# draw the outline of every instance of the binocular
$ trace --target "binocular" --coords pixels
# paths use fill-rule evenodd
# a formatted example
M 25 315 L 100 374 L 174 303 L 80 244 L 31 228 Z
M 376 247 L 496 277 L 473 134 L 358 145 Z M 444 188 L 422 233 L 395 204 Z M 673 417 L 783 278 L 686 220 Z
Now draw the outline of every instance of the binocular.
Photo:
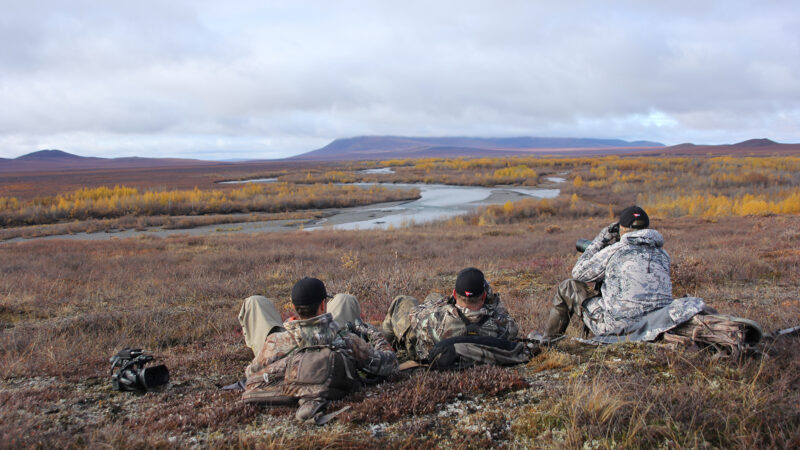
M 125 348 L 112 357 L 109 361 L 112 365 L 111 370 L 112 385 L 115 390 L 124 391 L 145 391 L 153 389 L 166 384 L 169 382 L 169 373 L 166 365 L 161 365 L 145 368 L 144 366 L 153 360 L 153 356 L 145 353 L 142 349 Z M 117 369 L 116 373 L 113 372 Z

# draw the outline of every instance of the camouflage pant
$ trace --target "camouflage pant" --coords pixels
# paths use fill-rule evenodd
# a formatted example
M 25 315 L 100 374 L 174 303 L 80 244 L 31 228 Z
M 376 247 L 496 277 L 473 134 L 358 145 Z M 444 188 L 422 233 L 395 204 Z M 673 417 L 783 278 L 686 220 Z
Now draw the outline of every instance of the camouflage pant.
M 576 311 L 580 317 L 582 313 L 584 302 L 600 294 L 586 283 L 575 279 L 567 279 L 559 284 L 558 288 L 553 300 L 553 306 L 551 307 L 545 332 L 545 336 L 558 336 L 564 334 L 572 316 Z
M 382 325 L 382 331 L 387 341 L 400 353 L 405 352 L 406 359 L 414 359 L 416 338 L 415 331 L 411 327 L 409 314 L 413 308 L 419 305 L 418 299 L 410 296 L 400 295 L 395 298 L 390 305 Z M 399 360 L 401 355 L 397 355 Z
M 253 350 L 254 355 L 258 355 L 266 339 L 271 333 L 284 330 L 281 316 L 275 305 L 277 300 L 258 295 L 245 298 L 239 314 L 239 319 L 247 346 Z M 327 312 L 331 313 L 335 321 L 342 327 L 347 322 L 360 318 L 360 304 L 354 295 L 339 293 L 327 303 Z

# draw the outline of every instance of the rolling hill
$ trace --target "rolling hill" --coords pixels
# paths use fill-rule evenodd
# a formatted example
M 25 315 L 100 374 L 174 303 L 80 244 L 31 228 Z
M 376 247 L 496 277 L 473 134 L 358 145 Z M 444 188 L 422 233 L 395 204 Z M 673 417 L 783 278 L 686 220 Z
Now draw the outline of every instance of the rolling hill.
M 574 154 L 599 154 L 624 153 L 664 147 L 661 143 L 646 141 L 637 141 L 631 142 L 613 139 L 526 137 L 496 138 L 451 137 L 360 136 L 352 138 L 338 139 L 322 148 L 289 158 L 297 160 L 346 160 L 437 157 L 474 157 L 569 153 Z
M 782 155 L 793 155 L 800 154 L 800 144 L 779 143 L 766 138 L 752 139 L 733 144 L 713 145 L 696 145 L 691 143 L 687 143 L 666 147 L 659 149 L 652 149 L 634 153 L 631 155 L 652 156 L 699 156 L 704 155 L 719 156 L 723 155 L 738 156 L 759 156 Z
M 303 161 L 334 161 L 422 158 L 488 157 L 546 155 L 590 156 L 595 155 L 664 156 L 701 156 L 708 155 L 759 156 L 800 154 L 800 144 L 783 144 L 764 138 L 748 140 L 734 144 L 716 145 L 699 145 L 687 143 L 667 147 L 660 143 L 649 141 L 628 141 L 612 139 L 521 137 L 511 138 L 435 137 L 430 138 L 393 136 L 362 136 L 353 138 L 337 139 L 322 148 L 284 159 L 288 163 L 299 163 Z M 58 150 L 41 150 L 12 159 L 0 158 L 0 173 L 87 170 L 164 168 L 181 167 L 201 167 L 211 165 L 235 165 L 269 161 L 262 159 L 235 162 L 211 161 L 193 159 L 128 157 L 116 158 L 85 157 Z
M 85 157 L 58 150 L 41 150 L 12 159 L 0 159 L 0 172 L 58 171 L 65 170 L 109 169 L 190 166 L 194 165 L 217 164 L 221 163 L 189 159 L 165 158 L 145 158 L 135 157 L 113 158 Z

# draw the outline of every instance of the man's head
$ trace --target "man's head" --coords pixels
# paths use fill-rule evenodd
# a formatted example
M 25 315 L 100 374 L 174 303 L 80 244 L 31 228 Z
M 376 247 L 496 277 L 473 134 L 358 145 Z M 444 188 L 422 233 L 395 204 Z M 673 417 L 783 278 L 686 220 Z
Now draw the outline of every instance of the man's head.
M 325 300 L 329 297 L 322 281 L 316 278 L 306 277 L 296 282 L 291 291 L 291 298 L 296 312 L 301 319 L 308 319 L 319 315 L 325 313 Z
M 622 235 L 629 231 L 634 230 L 645 229 L 649 227 L 649 218 L 646 212 L 641 208 L 637 206 L 631 206 L 622 211 L 619 217 L 620 235 Z
M 486 296 L 486 291 L 488 286 L 485 280 L 484 274 L 476 268 L 470 267 L 460 271 L 457 276 L 454 292 L 454 296 L 456 299 L 456 303 L 471 309 L 479 309 L 483 306 Z

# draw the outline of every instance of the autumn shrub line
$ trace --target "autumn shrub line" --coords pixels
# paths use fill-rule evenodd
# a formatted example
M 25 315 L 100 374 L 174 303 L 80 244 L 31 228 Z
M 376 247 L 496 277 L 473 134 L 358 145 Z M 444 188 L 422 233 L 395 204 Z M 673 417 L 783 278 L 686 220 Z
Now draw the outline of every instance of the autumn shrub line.
M 312 167 L 302 171 L 281 175 L 278 179 L 282 181 L 301 183 L 346 183 L 359 182 L 418 183 L 481 186 L 510 185 L 520 185 L 533 186 L 538 184 L 540 175 L 531 162 L 536 158 L 479 158 L 475 159 L 459 158 L 450 159 L 434 158 L 423 158 L 421 159 L 408 159 L 341 163 L 339 167 L 333 168 Z M 372 174 L 361 171 L 370 168 L 391 168 L 395 173 Z
M 131 215 L 113 219 L 92 219 L 71 222 L 6 228 L 0 228 L 0 241 L 21 238 L 27 239 L 40 237 L 75 234 L 80 233 L 90 233 L 102 231 L 113 232 L 127 230 L 143 230 L 156 227 L 167 230 L 187 229 L 209 225 L 282 220 L 301 220 L 322 217 L 324 213 L 318 210 L 308 210 L 295 212 L 277 213 L 256 213 L 228 215 L 224 214 L 217 214 L 198 216 L 135 216 Z
M 552 199 L 525 199 L 515 202 L 509 201 L 502 205 L 494 205 L 486 207 L 473 214 L 471 222 L 479 226 L 506 224 L 522 221 L 533 221 L 556 217 L 566 220 L 580 218 L 614 216 L 613 211 L 590 202 L 580 200 L 577 195 L 574 194 L 569 198 L 563 196 Z
M 658 193 L 646 194 L 640 194 L 637 198 L 637 203 L 643 205 L 648 211 L 659 215 L 672 217 L 683 216 L 698 216 L 707 217 L 788 214 L 800 214 L 800 187 L 795 189 L 778 191 L 770 196 L 764 194 L 756 195 L 751 194 L 717 195 L 711 193 L 703 194 L 662 194 Z
M 11 226 L 53 223 L 63 220 L 77 220 L 113 218 L 129 215 L 145 216 L 162 215 L 192 215 L 217 213 L 280 212 L 308 209 L 352 206 L 379 202 L 419 198 L 419 190 L 398 190 L 375 186 L 367 187 L 335 185 L 331 184 L 297 185 L 287 183 L 272 183 L 268 184 L 248 184 L 240 188 L 231 190 L 205 190 L 141 191 L 127 186 L 103 187 L 92 189 L 85 188 L 66 194 L 23 201 L 12 198 L 0 198 L 0 226 Z
M 432 183 L 487 186 L 504 185 L 538 185 L 544 175 L 557 175 L 570 180 L 561 186 L 562 194 L 569 198 L 569 207 L 550 207 L 547 201 L 539 201 L 540 206 L 533 206 L 534 201 L 527 201 L 505 212 L 490 208 L 483 216 L 486 223 L 498 223 L 542 215 L 573 217 L 599 216 L 596 208 L 575 205 L 585 202 L 594 203 L 601 209 L 619 210 L 624 204 L 637 203 L 663 216 L 676 217 L 687 215 L 709 217 L 800 213 L 800 157 L 791 156 L 743 157 L 628 157 L 615 155 L 600 157 L 560 157 L 444 158 L 400 159 L 373 162 L 347 163 L 333 169 L 311 168 L 299 173 L 282 175 L 280 179 L 295 182 L 365 182 Z M 391 168 L 394 172 L 379 175 L 362 173 L 362 168 Z

